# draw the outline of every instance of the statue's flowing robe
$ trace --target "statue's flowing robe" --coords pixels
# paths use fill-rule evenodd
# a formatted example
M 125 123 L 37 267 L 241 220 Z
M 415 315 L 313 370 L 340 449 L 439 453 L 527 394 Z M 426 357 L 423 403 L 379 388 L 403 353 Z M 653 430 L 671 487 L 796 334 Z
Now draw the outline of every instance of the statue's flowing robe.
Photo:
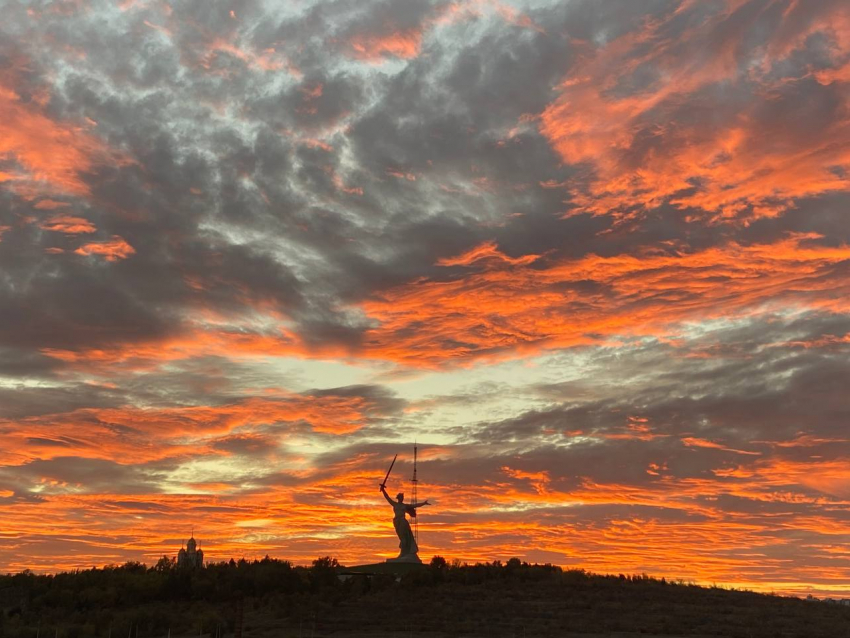
M 395 516 L 393 520 L 394 527 L 399 539 L 400 556 L 418 553 L 418 546 L 414 537 L 413 532 L 409 523 L 405 516 L 405 512 L 407 507 L 405 503 L 396 503 L 393 506 Z

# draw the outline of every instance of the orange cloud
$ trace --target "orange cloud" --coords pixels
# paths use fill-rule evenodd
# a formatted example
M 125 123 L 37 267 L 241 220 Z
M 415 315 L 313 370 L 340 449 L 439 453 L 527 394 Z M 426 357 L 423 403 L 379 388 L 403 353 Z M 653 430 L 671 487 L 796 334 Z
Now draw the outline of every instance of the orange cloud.
M 776 490 L 786 490 L 785 494 L 792 494 L 804 487 L 814 490 L 825 496 L 850 502 L 850 459 L 839 450 L 833 459 L 815 458 L 800 461 L 787 459 L 775 456 L 757 460 L 753 465 L 743 465 L 715 471 L 718 476 L 738 478 L 748 485 L 750 490 L 768 494 L 777 495 Z
M 201 308 L 195 314 L 205 320 L 166 340 L 75 351 L 45 348 L 42 353 L 69 363 L 78 370 L 97 370 L 119 365 L 122 369 L 150 370 L 171 361 L 206 355 L 234 357 L 296 356 L 312 358 L 346 358 L 354 356 L 399 362 L 409 366 L 431 368 L 500 359 L 583 345 L 615 345 L 625 338 L 665 338 L 681 333 L 685 322 L 760 314 L 788 308 L 826 312 L 847 312 L 850 286 L 839 265 L 850 257 L 850 247 L 820 246 L 817 235 L 796 234 L 771 244 L 742 245 L 734 242 L 696 252 L 645 252 L 604 257 L 595 255 L 543 264 L 539 255 L 508 257 L 489 241 L 457 257 L 440 260 L 439 266 L 465 269 L 451 278 L 419 279 L 372 296 L 358 306 L 374 323 L 357 347 L 331 344 L 320 348 L 306 344 L 296 329 L 283 327 L 284 318 L 270 316 L 280 328 L 277 332 L 256 333 L 249 327 L 239 331 L 235 317 L 206 316 Z M 655 436 L 632 426 L 622 437 Z M 88 244 L 75 252 L 86 254 L 98 253 Z M 192 288 L 203 289 L 202 282 L 191 281 Z M 254 304 L 256 313 L 267 312 L 261 305 Z
M 497 246 L 495 242 L 486 242 L 457 257 L 451 258 L 443 258 L 436 263 L 441 266 L 469 266 L 476 262 L 484 260 L 498 260 L 513 265 L 527 265 L 537 260 L 541 256 L 537 255 L 527 255 L 515 258 L 511 258 L 498 250 Z
M 825 335 L 817 339 L 806 341 L 793 341 L 770 344 L 775 347 L 800 347 L 808 349 L 835 348 L 846 346 L 850 346 L 850 333 L 841 336 L 837 335 Z
M 382 410 L 375 400 L 361 396 L 281 393 L 281 396 L 268 398 L 253 397 L 222 405 L 169 408 L 86 408 L 63 414 L 14 420 L 0 419 L 0 464 L 21 464 L 32 460 L 72 456 L 90 459 L 122 459 L 138 463 L 177 457 L 228 454 L 213 446 L 225 437 L 235 436 L 249 450 L 256 437 L 253 432 L 273 425 L 288 424 L 294 427 L 300 423 L 306 424 L 311 432 L 339 435 L 349 434 L 363 427 Z M 286 434 L 280 431 L 276 436 L 283 440 Z
M 173 34 L 170 29 L 154 23 L 149 22 L 148 20 L 144 20 L 143 24 L 151 29 L 158 31 L 164 35 L 169 38 L 173 37 Z
M 18 172 L 5 173 L 5 181 L 10 181 L 13 188 L 26 197 L 33 198 L 43 190 L 82 196 L 89 195 L 89 188 L 82 176 L 97 163 L 104 161 L 107 156 L 107 149 L 100 140 L 92 136 L 82 128 L 71 123 L 57 121 L 47 116 L 39 102 L 22 100 L 14 86 L 16 72 L 24 67 L 24 61 L 18 61 L 17 67 L 13 64 L 10 70 L 0 74 L 0 159 L 16 162 L 20 168 Z
M 408 172 L 406 173 L 402 171 L 394 169 L 387 169 L 386 174 L 399 179 L 405 179 L 409 181 L 416 181 L 416 175 L 412 173 Z
M 89 221 L 83 218 L 72 216 L 63 216 L 55 216 L 44 221 L 39 224 L 42 229 L 50 231 L 59 232 L 67 234 L 75 234 L 92 233 L 96 231 L 96 227 Z M 90 253 L 81 253 L 85 255 Z
M 528 16 L 497 0 L 466 0 L 459 2 L 451 2 L 440 5 L 433 14 L 425 18 L 419 25 L 407 28 L 400 28 L 396 25 L 388 22 L 384 24 L 375 33 L 365 32 L 355 34 L 348 39 L 347 44 L 350 55 L 354 58 L 373 63 L 381 62 L 388 58 L 411 59 L 420 55 L 424 35 L 429 29 L 481 17 L 485 9 L 489 9 L 506 22 L 514 26 L 531 29 L 542 33 L 546 32 Z
M 680 440 L 687 446 L 708 448 L 731 452 L 738 454 L 760 456 L 761 452 L 742 450 L 728 447 L 716 442 L 711 441 L 696 437 L 685 437 Z
M 112 262 L 124 259 L 135 253 L 135 249 L 131 246 L 122 238 L 116 235 L 110 240 L 99 242 L 94 242 L 85 244 L 74 251 L 76 254 L 85 255 L 99 255 L 104 257 L 108 261 Z
M 724 10 L 671 38 L 670 23 L 698 5 L 684 5 L 666 18 L 647 20 L 643 29 L 598 47 L 576 42 L 578 60 L 559 89 L 559 96 L 540 114 L 539 127 L 566 163 L 588 167 L 569 186 L 574 212 L 626 217 L 667 202 L 715 220 L 745 217 L 772 217 L 793 205 L 794 199 L 849 189 L 850 119 L 844 111 L 820 119 L 817 126 L 802 127 L 796 112 L 814 106 L 811 101 L 794 106 L 793 100 L 803 101 L 805 76 L 773 79 L 782 62 L 814 32 L 830 40 L 836 61 L 850 56 L 850 24 L 840 4 L 820 3 L 816 20 L 799 20 L 794 10 L 787 11 L 783 23 L 766 47 L 768 53 L 759 67 L 749 66 L 747 55 L 760 55 L 745 48 L 745 40 L 756 25 L 741 18 L 737 3 L 729 2 Z M 822 71 L 817 77 L 823 84 L 842 78 L 841 72 Z M 743 92 L 749 98 L 737 102 L 714 96 L 719 90 L 725 95 Z M 784 99 L 788 103 L 782 120 L 772 113 Z
M 381 34 L 359 34 L 354 36 L 349 40 L 348 44 L 354 57 L 368 62 L 378 62 L 388 57 L 408 59 L 418 56 L 421 47 L 422 35 L 421 28 L 412 28 Z
M 232 358 L 244 358 L 278 356 L 308 356 L 345 357 L 348 353 L 338 348 L 328 348 L 311 353 L 296 334 L 285 330 L 271 334 L 259 334 L 238 330 L 224 330 L 206 327 L 189 328 L 181 335 L 158 341 L 92 349 L 70 350 L 47 348 L 41 350 L 43 354 L 65 362 L 77 371 L 94 370 L 107 370 L 112 367 L 140 371 L 152 370 L 169 362 L 209 355 L 226 356 Z
M 39 201 L 32 207 L 39 210 L 51 210 L 59 208 L 67 207 L 69 205 L 67 202 L 57 201 L 48 198 Z
M 579 260 L 556 262 L 544 268 L 527 259 L 515 260 L 496 256 L 494 247 L 487 243 L 454 260 L 445 260 L 442 264 L 472 264 L 480 266 L 471 273 L 445 280 L 420 280 L 389 290 L 360 306 L 377 325 L 365 335 L 365 354 L 418 366 L 439 366 L 448 361 L 462 363 L 586 344 L 612 343 L 622 337 L 661 336 L 677 331 L 678 323 L 759 313 L 766 309 L 789 305 L 832 312 L 846 312 L 850 282 L 841 273 L 840 264 L 850 257 L 850 247 L 817 246 L 814 235 L 794 235 L 773 244 L 742 245 L 733 243 L 696 252 L 627 254 L 604 257 L 590 255 Z

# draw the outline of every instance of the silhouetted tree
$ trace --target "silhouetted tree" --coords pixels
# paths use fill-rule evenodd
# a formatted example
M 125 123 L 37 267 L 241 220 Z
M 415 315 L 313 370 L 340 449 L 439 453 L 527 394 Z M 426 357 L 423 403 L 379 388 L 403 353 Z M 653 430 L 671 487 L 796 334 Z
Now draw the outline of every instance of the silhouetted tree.
M 159 572 L 169 572 L 174 568 L 176 563 L 175 559 L 167 557 L 163 555 L 159 560 L 155 566 L 154 569 Z

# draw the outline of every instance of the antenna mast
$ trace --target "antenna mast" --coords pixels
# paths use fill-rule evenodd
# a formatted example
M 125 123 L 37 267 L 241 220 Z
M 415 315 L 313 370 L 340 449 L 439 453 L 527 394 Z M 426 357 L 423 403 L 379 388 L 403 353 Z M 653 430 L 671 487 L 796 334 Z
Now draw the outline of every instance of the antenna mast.
M 417 485 L 418 487 L 417 470 L 417 445 L 414 441 L 414 460 L 413 467 L 412 490 L 412 499 L 414 504 L 418 502 Z M 418 546 L 419 538 L 419 517 L 417 516 L 413 518 L 414 524 L 414 537 Z

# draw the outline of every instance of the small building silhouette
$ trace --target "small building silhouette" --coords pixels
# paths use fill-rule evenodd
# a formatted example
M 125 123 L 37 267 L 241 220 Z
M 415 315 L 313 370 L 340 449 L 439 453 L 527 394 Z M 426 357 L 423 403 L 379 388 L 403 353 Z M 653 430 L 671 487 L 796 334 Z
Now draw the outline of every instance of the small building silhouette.
M 177 567 L 194 569 L 203 567 L 203 551 L 198 547 L 192 532 L 192 535 L 186 544 L 186 547 L 179 550 L 177 557 Z

